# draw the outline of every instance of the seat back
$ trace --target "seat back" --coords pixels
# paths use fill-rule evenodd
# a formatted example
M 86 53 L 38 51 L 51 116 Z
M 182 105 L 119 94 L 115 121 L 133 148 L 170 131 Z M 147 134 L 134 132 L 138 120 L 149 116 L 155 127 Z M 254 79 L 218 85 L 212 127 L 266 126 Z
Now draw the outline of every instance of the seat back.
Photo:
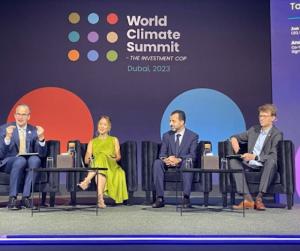
M 41 176 L 45 175 L 47 178 L 40 177 L 44 183 L 43 185 L 42 183 L 42 192 L 58 192 L 59 190 L 59 174 L 57 173 L 41 173 Z M 57 165 L 56 161 L 57 159 L 57 155 L 61 154 L 60 153 L 60 141 L 58 140 L 48 140 L 47 142 L 46 140 L 47 148 L 47 157 L 43 159 L 42 160 L 42 166 L 47 168 L 46 163 L 47 158 L 48 157 L 52 157 L 53 159 L 53 164 L 55 168 Z M 38 191 L 38 178 L 35 185 L 35 190 Z
M 292 141 L 290 140 L 283 140 L 278 143 L 278 162 L 277 160 L 278 171 L 280 175 L 281 179 L 282 186 L 285 193 L 294 193 L 295 187 L 295 157 L 294 145 Z
M 124 169 L 126 175 L 126 179 L 127 187 L 128 191 L 131 192 L 137 191 L 138 187 L 138 177 L 137 156 L 137 143 L 134 141 L 126 141 L 120 145 L 121 156 L 121 160 L 119 162 L 120 166 Z
M 160 150 L 161 144 L 156 142 L 148 141 L 142 141 L 141 157 L 142 165 L 142 171 L 141 169 L 142 177 L 142 190 L 145 191 L 153 191 L 154 188 L 153 183 L 153 168 L 154 161 L 158 158 Z
M 78 173 L 68 173 L 66 177 L 66 187 L 69 192 L 80 190 L 79 189 L 77 185 L 81 180 L 83 180 L 86 175 L 86 173 L 82 172 Z M 70 143 L 73 143 L 75 146 L 74 167 L 82 167 L 82 160 L 81 143 L 79 140 L 75 139 L 76 140 L 69 140 L 67 144 L 67 148 L 68 152 L 69 150 Z

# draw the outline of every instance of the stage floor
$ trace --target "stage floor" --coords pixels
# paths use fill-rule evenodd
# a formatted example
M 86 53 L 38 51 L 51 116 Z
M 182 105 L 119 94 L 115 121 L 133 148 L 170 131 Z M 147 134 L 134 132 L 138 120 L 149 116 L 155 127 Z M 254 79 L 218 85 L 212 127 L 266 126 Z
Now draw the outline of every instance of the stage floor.
M 300 235 L 300 205 L 295 205 L 292 210 L 276 208 L 269 208 L 265 211 L 261 212 L 254 210 L 246 210 L 245 219 L 241 212 L 237 212 L 229 210 L 219 211 L 216 206 L 208 210 L 204 207 L 198 206 L 183 212 L 182 217 L 174 204 L 166 205 L 166 208 L 154 209 L 148 205 L 139 204 L 130 206 L 109 206 L 105 209 L 100 209 L 97 217 L 95 208 L 91 208 L 83 210 L 65 211 L 69 206 L 65 205 L 61 205 L 57 208 L 63 211 L 57 211 L 47 208 L 42 208 L 40 212 L 35 212 L 31 217 L 31 210 L 26 210 L 10 211 L 5 207 L 0 207 L 0 236 L 13 235 Z M 80 205 L 79 208 L 83 209 L 86 206 Z

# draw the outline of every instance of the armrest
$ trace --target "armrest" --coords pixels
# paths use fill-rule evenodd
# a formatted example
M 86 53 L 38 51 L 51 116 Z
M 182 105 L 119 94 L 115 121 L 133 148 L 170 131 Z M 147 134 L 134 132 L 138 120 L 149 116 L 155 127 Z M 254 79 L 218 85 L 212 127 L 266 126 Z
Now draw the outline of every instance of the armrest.
M 218 155 L 220 159 L 223 158 L 228 155 L 232 155 L 233 154 L 233 150 L 231 144 L 229 140 L 224 141 L 218 142 Z
M 88 144 L 86 143 L 81 143 L 81 160 L 80 160 L 82 168 L 83 167 L 87 167 L 88 165 L 84 163 L 85 156 L 87 149 Z
M 60 141 L 56 140 L 48 140 L 47 142 L 46 140 L 47 150 L 47 157 L 53 157 L 54 162 L 54 166 L 55 168 L 57 164 L 56 162 L 56 158 L 59 153 L 60 155 Z M 45 163 L 46 165 L 46 161 L 45 159 Z
M 155 142 L 149 141 L 143 141 L 142 144 L 141 154 L 142 158 L 141 157 L 142 165 L 142 189 L 145 191 L 152 191 L 153 179 L 153 164 L 156 159 L 158 159 L 161 144 Z
M 126 176 L 127 187 L 129 192 L 137 191 L 138 185 L 138 181 L 137 160 L 137 143 L 134 141 L 126 141 L 120 145 L 121 157 L 120 164 L 123 169 L 124 169 Z
M 59 174 L 57 173 L 51 173 L 45 174 L 47 173 L 41 173 L 41 177 L 40 178 L 42 182 L 43 180 L 49 184 L 41 191 L 46 192 L 58 192 L 59 190 Z M 47 150 L 47 157 L 53 157 L 53 164 L 55 168 L 57 165 L 57 155 L 61 154 L 60 153 L 60 141 L 56 140 L 48 140 L 47 142 L 46 140 Z M 46 158 L 44 158 L 43 162 L 43 166 L 46 167 Z
M 68 151 L 69 149 L 69 143 L 75 143 L 75 149 L 76 153 L 75 166 L 78 167 L 82 167 L 82 159 L 81 155 L 82 157 L 81 146 L 81 142 L 78 140 L 70 140 L 69 142 L 68 140 L 67 147 Z
M 278 142 L 278 153 L 277 160 L 278 172 L 280 173 L 281 181 L 282 185 L 288 190 L 285 192 L 290 193 L 294 193 L 294 183 L 295 185 L 294 177 L 295 179 L 294 170 L 295 163 L 294 152 L 294 145 L 292 141 L 288 140 L 283 140 Z
M 210 141 L 204 140 L 202 140 L 198 143 L 196 156 L 197 156 L 195 164 L 196 169 L 197 168 L 201 168 L 201 159 L 204 154 L 205 150 L 205 146 L 206 144 L 210 144 L 211 146 L 211 151 L 212 149 L 212 143 Z

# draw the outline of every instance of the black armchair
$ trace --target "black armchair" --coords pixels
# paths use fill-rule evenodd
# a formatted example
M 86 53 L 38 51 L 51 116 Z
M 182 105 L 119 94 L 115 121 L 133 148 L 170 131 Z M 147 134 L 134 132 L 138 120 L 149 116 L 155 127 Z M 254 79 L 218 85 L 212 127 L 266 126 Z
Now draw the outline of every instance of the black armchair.
M 278 145 L 278 160 L 277 164 L 278 168 L 277 172 L 271 185 L 267 193 L 273 195 L 275 199 L 277 194 L 285 194 L 286 196 L 288 209 L 291 209 L 294 203 L 293 199 L 294 191 L 294 152 L 294 146 L 291 140 L 281 140 Z M 231 203 L 235 205 L 235 192 L 236 194 L 235 183 L 232 187 L 230 182 L 234 182 L 233 177 L 225 174 L 221 174 L 220 177 L 220 191 L 222 192 L 223 202 L 223 206 L 227 206 L 227 193 L 230 193 L 231 197 Z M 260 171 L 245 170 L 246 181 L 248 182 L 249 188 L 251 194 L 257 194 L 261 175 Z M 220 158 L 233 153 L 230 141 L 224 141 L 218 143 L 218 150 Z M 247 145 L 240 148 L 243 149 L 247 149 Z
M 50 191 L 50 206 L 54 206 L 55 194 L 55 193 L 59 191 L 59 178 L 57 174 L 49 173 L 41 173 L 41 175 L 37 178 L 35 183 L 34 188 L 35 191 L 39 191 L 39 181 L 41 181 L 40 192 L 42 192 L 42 204 L 45 204 L 46 198 L 46 193 Z M 59 155 L 60 149 L 60 142 L 56 140 L 50 140 L 46 142 L 47 146 L 47 157 L 52 157 L 56 162 L 56 157 L 58 153 Z M 9 191 L 9 179 L 10 175 L 0 171 L 0 194 L 5 195 L 7 195 Z M 46 158 L 42 158 L 42 167 L 46 167 Z M 19 193 L 21 193 L 23 188 L 23 184 L 20 184 L 20 186 L 18 190 Z M 56 165 L 55 161 L 53 165 Z
M 152 200 L 154 201 L 156 196 L 155 189 L 153 182 L 153 164 L 156 159 L 158 159 L 160 150 L 161 144 L 155 142 L 147 141 L 143 141 L 142 144 L 142 189 L 146 194 L 146 202 L 149 203 L 151 202 L 151 191 L 152 193 Z M 192 191 L 199 191 L 204 193 L 204 205 L 206 206 L 208 205 L 209 193 L 212 189 L 212 175 L 207 173 L 205 174 L 196 173 L 193 178 Z M 176 191 L 176 179 L 178 178 L 176 170 L 172 169 L 168 169 L 168 170 L 165 174 L 165 190 L 170 191 Z M 195 164 L 196 167 L 201 168 L 201 157 L 203 154 L 207 144 L 212 144 L 208 141 L 201 141 L 198 145 L 197 152 L 198 157 Z M 180 190 L 182 185 L 182 184 L 180 176 L 179 185 Z
M 129 197 L 129 201 L 133 196 L 135 191 L 137 191 L 138 187 L 137 161 L 137 146 L 136 142 L 132 141 L 127 141 L 121 144 L 120 143 L 121 159 L 119 163 L 125 172 L 126 176 L 126 180 Z M 76 193 L 79 189 L 78 190 L 77 184 L 85 178 L 86 174 L 81 172 L 80 175 L 69 174 L 67 177 L 67 189 L 71 194 L 71 204 L 76 204 Z M 74 140 L 67 143 L 74 142 L 75 144 L 76 154 L 75 167 L 86 167 L 84 160 L 87 148 L 87 143 L 81 143 L 77 140 Z M 93 191 L 96 189 L 94 178 L 89 187 L 88 190 Z

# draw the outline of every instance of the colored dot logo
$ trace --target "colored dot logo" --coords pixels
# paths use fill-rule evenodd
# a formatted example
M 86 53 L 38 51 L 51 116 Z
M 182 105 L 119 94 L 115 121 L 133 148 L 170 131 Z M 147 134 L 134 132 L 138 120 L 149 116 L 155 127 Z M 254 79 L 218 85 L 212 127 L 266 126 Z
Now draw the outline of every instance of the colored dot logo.
M 80 55 L 79 51 L 78 51 L 74 49 L 72 51 L 71 49 L 68 53 L 68 56 L 69 60 L 74 62 L 77 61 L 78 61 L 78 60 L 80 56 Z
M 109 50 L 106 55 L 107 60 L 111 62 L 113 62 L 117 60 L 118 58 L 118 53 L 114 50 Z
M 91 24 L 97 24 L 99 22 L 99 18 L 98 14 L 94 13 L 90 13 L 88 16 L 88 22 Z
M 118 34 L 115 32 L 109 32 L 107 35 L 107 41 L 110 43 L 116 43 L 118 40 Z
M 80 19 L 80 15 L 76 12 L 73 12 L 69 14 L 68 19 L 71 24 L 75 24 L 79 23 Z
M 69 41 L 74 43 L 79 41 L 80 37 L 79 33 L 76 31 L 71 31 L 68 35 L 68 37 Z
M 99 58 L 99 55 L 97 51 L 95 50 L 90 50 L 87 55 L 88 60 L 94 62 Z
M 106 35 L 101 33 L 98 26 L 101 22 L 100 21 L 109 26 L 115 25 L 119 23 L 119 18 L 117 14 L 113 12 L 106 15 L 106 19 L 101 17 L 101 13 L 91 12 L 86 16 L 82 16 L 77 12 L 72 12 L 68 14 L 68 21 L 72 26 L 72 30 L 67 34 L 68 41 L 77 46 L 80 48 L 80 46 L 88 41 L 89 46 L 88 51 L 86 55 L 86 59 L 91 62 L 95 62 L 100 59 L 99 53 L 96 49 L 102 46 L 106 47 L 105 43 L 110 45 L 111 47 L 117 43 L 119 39 L 119 34 L 115 31 L 109 31 Z M 72 62 L 77 62 L 80 58 L 80 49 L 76 48 L 73 48 L 68 51 L 67 55 L 68 59 Z M 114 48 L 108 48 L 108 52 L 101 54 L 106 55 L 107 61 L 112 62 L 117 61 L 118 57 L 118 51 Z M 82 25 L 76 26 L 80 22 L 86 22 L 90 25 L 84 27 L 93 27 L 93 30 L 86 31 L 88 30 L 84 29 Z M 74 27 L 78 27 L 75 30 Z M 82 46 L 86 47 L 86 44 Z M 105 56 L 101 58 L 105 59 Z
M 97 32 L 94 31 L 90 31 L 92 32 L 89 32 L 87 37 L 88 41 L 92 43 L 96 43 L 99 39 L 99 36 Z
M 119 19 L 117 14 L 113 13 L 109 13 L 107 16 L 107 22 L 108 24 L 113 25 L 117 24 Z

